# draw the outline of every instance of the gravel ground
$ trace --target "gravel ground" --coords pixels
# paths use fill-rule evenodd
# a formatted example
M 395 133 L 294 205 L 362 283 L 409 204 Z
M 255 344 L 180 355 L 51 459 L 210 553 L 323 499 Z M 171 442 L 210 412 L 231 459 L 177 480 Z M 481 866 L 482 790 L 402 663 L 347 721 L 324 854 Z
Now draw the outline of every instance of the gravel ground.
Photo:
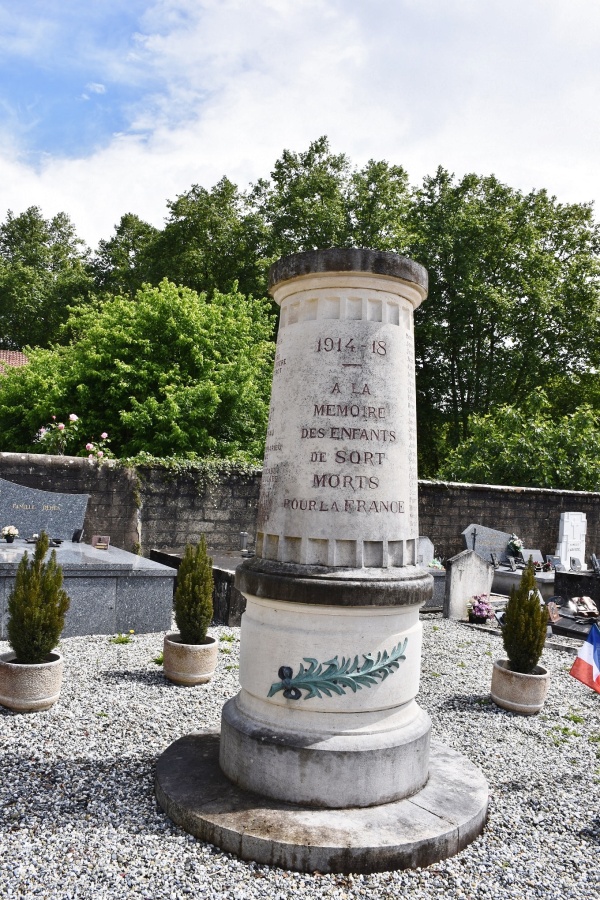
M 120 645 L 103 636 L 64 639 L 61 646 L 66 661 L 61 700 L 48 712 L 18 716 L 0 708 L 0 896 L 58 898 L 229 898 L 233 900 L 305 898 L 529 898 L 600 898 L 600 697 L 567 675 L 573 657 L 548 647 L 542 660 L 552 673 L 550 692 L 542 714 L 527 719 L 500 710 L 488 701 L 492 660 L 502 655 L 500 637 L 431 615 L 425 617 L 420 703 L 431 714 L 435 736 L 471 758 L 484 770 L 491 790 L 489 820 L 483 835 L 458 856 L 422 870 L 351 876 L 306 875 L 245 863 L 185 834 L 158 809 L 153 794 L 154 763 L 162 751 L 179 736 L 202 728 L 218 728 L 222 703 L 237 692 L 238 628 L 211 628 L 222 639 L 216 678 L 208 685 L 188 689 L 168 684 L 153 659 L 161 650 L 162 635 L 134 635 L 130 644 Z

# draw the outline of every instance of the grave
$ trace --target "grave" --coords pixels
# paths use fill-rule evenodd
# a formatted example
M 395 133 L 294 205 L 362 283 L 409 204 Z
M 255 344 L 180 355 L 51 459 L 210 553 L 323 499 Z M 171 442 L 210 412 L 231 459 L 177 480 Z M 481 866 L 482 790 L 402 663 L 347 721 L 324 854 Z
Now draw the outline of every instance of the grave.
M 586 570 L 585 559 L 585 549 L 587 526 L 587 520 L 584 512 L 562 512 L 560 518 L 558 543 L 555 552 L 560 558 L 565 569 L 571 568 L 571 558 L 575 557 L 580 560 L 582 568 Z
M 7 525 L 14 525 L 18 530 L 21 538 L 28 538 L 34 533 L 40 533 L 43 529 L 50 537 L 72 541 L 74 536 L 82 534 L 89 494 L 70 494 L 40 490 L 13 483 L 0 478 L 0 530 Z
M 54 547 L 59 565 L 63 568 L 64 587 L 71 599 L 63 633 L 65 637 L 95 634 L 111 634 L 133 630 L 137 633 L 170 630 L 173 589 L 176 572 L 168 567 L 112 546 L 103 551 L 70 538 L 81 535 L 89 496 L 36 490 L 0 479 L 0 529 L 6 525 L 18 527 L 19 535 L 12 544 L 0 540 L 0 639 L 5 641 L 8 615 L 8 598 L 14 584 L 17 567 L 25 552 L 31 557 L 36 546 L 32 535 L 45 530 L 59 545 Z
M 512 588 L 518 586 L 523 571 L 519 568 L 509 566 L 510 558 L 507 553 L 507 544 L 512 535 L 477 523 L 471 523 L 462 532 L 466 548 L 472 550 L 487 562 L 492 562 L 495 568 L 491 590 L 494 594 L 509 595 Z M 545 600 L 555 594 L 554 581 L 554 572 L 537 572 L 535 577 L 537 586 Z M 531 554 L 535 560 L 543 563 L 543 557 L 539 550 L 523 549 L 521 553 L 526 563 Z
M 502 564 L 507 562 L 507 546 L 508 542 L 511 537 L 510 533 L 499 531 L 477 523 L 472 523 L 461 532 L 465 542 L 465 548 L 468 550 L 474 550 L 481 558 L 487 562 L 492 562 L 491 553 L 495 553 L 500 563 Z
M 413 311 L 426 296 L 426 270 L 392 253 L 356 249 L 332 250 L 293 254 L 272 266 L 269 287 L 281 310 L 254 557 L 237 568 L 236 584 L 247 600 L 241 629 L 240 692 L 224 705 L 220 735 L 187 735 L 169 747 L 158 760 L 156 782 L 157 801 L 175 822 L 204 840 L 262 864 L 319 872 L 369 871 L 429 864 L 463 849 L 484 827 L 489 789 L 480 771 L 461 755 L 430 741 L 430 718 L 417 704 L 421 649 L 419 609 L 431 595 L 432 579 L 418 564 L 418 528 Z
M 434 559 L 434 544 L 427 536 L 420 536 L 418 540 L 418 554 L 417 563 L 426 568 L 430 566 Z
M 463 620 L 467 619 L 467 607 L 473 600 L 474 596 L 490 594 L 494 577 L 494 567 L 492 563 L 482 558 L 475 550 L 465 550 L 446 561 L 446 571 L 445 592 L 443 613 L 445 618 L 450 618 Z

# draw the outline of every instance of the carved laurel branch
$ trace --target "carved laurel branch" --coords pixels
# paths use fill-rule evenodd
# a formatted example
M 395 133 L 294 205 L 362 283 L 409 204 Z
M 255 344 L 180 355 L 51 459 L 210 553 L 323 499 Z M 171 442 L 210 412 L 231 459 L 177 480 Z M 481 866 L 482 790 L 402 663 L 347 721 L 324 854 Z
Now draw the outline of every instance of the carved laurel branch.
M 375 660 L 370 653 L 363 655 L 364 663 L 359 667 L 359 656 L 344 658 L 339 663 L 337 654 L 333 659 L 320 663 L 314 658 L 304 658 L 304 662 L 309 664 L 307 669 L 301 662 L 297 675 L 293 677 L 293 670 L 288 666 L 281 666 L 278 671 L 278 676 L 282 681 L 273 684 L 269 691 L 269 698 L 281 690 L 285 698 L 293 700 L 319 698 L 324 694 L 330 698 L 333 694 L 345 695 L 347 687 L 355 693 L 363 687 L 368 688 L 384 680 L 399 668 L 400 661 L 406 658 L 404 654 L 408 640 L 407 637 L 389 652 L 379 651 Z M 302 690 L 307 691 L 302 697 Z

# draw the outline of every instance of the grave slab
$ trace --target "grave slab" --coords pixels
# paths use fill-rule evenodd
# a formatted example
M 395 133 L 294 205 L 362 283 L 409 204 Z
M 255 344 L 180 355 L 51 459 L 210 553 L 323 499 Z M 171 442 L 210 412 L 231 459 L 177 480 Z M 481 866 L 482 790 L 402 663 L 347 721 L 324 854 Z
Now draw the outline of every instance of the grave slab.
M 582 568 L 586 568 L 585 561 L 587 522 L 586 513 L 569 511 L 561 513 L 560 519 L 558 543 L 556 549 L 556 555 L 560 557 L 562 563 L 566 569 L 570 569 L 570 561 L 573 556 L 581 560 Z
M 64 541 L 56 550 L 57 562 L 63 569 L 65 589 L 71 598 L 71 606 L 66 614 L 64 637 L 112 633 L 134 630 L 138 633 L 169 631 L 171 624 L 173 590 L 176 570 L 112 546 L 107 550 L 97 550 L 86 544 Z M 0 639 L 6 640 L 6 629 L 8 597 L 14 583 L 17 566 L 26 551 L 30 557 L 36 548 L 19 537 L 13 544 L 0 543 L 0 585 L 1 613 Z

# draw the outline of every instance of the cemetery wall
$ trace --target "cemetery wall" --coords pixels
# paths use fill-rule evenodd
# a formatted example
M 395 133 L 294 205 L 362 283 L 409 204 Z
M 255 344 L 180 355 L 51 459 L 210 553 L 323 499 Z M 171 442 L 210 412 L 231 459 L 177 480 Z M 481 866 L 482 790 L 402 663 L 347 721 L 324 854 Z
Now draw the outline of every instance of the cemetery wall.
M 216 479 L 191 471 L 144 466 L 126 468 L 111 460 L 99 465 L 84 458 L 35 454 L 0 453 L 0 478 L 38 489 L 68 493 L 86 493 L 90 495 L 84 526 L 85 540 L 89 541 L 93 534 L 109 534 L 113 545 L 126 550 L 149 555 L 151 549 L 182 548 L 188 541 L 197 542 L 203 532 L 210 548 L 215 551 L 238 550 L 240 531 L 248 531 L 253 537 L 261 474 L 222 474 Z
M 205 533 L 209 546 L 216 552 L 239 549 L 239 531 L 248 531 L 253 538 L 261 473 L 245 474 L 224 473 L 214 480 L 203 478 L 193 471 L 164 469 L 147 466 L 129 470 L 111 461 L 99 466 L 87 459 L 33 454 L 0 453 L 0 477 L 38 489 L 91 494 L 85 524 L 86 540 L 93 534 L 110 534 L 112 543 L 124 549 L 149 555 L 151 549 L 180 548 Z M 473 522 L 503 531 L 517 533 L 529 547 L 539 548 L 544 553 L 553 553 L 557 544 L 560 513 L 566 511 L 582 511 L 587 515 L 587 553 L 600 551 L 600 493 L 420 481 L 419 486 L 420 533 L 432 538 L 437 556 L 447 558 L 465 549 L 461 531 Z
M 419 481 L 419 494 L 420 533 L 432 539 L 437 557 L 448 558 L 465 549 L 461 533 L 470 523 L 477 523 L 497 530 L 516 534 L 523 540 L 526 547 L 540 549 L 543 554 L 554 554 L 558 538 L 560 514 L 567 511 L 580 511 L 587 515 L 586 555 L 600 550 L 600 493 L 514 487 L 479 485 L 444 482 Z

